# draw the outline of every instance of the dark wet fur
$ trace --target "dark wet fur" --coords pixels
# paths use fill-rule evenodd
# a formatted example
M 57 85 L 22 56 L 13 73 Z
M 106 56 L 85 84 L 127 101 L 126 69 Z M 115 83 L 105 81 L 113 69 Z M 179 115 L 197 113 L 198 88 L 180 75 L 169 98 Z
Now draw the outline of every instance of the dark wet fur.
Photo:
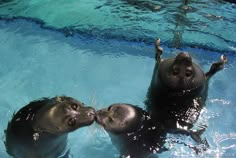
M 157 87 L 152 85 L 154 81 L 154 76 L 152 80 L 152 81 L 147 93 L 147 99 L 145 100 L 146 108 L 147 106 L 147 111 L 151 113 L 155 119 L 162 122 L 166 128 L 170 128 L 172 129 L 177 128 L 176 125 L 177 120 L 179 124 L 183 126 L 187 126 L 190 129 L 197 120 L 200 114 L 201 110 L 205 105 L 205 102 L 207 98 L 208 92 L 208 79 L 203 86 L 195 90 L 173 92 L 164 85 L 164 86 L 160 84 L 160 81 L 157 81 Z M 158 63 L 156 63 L 153 73 L 153 77 L 157 72 L 158 74 Z
M 176 126 L 183 126 L 188 129 L 191 129 L 198 118 L 202 109 L 205 105 L 206 100 L 208 95 L 208 87 L 210 78 L 213 76 L 219 71 L 223 69 L 226 62 L 227 62 L 227 57 L 221 54 L 220 61 L 216 62 L 211 65 L 210 70 L 201 76 L 203 72 L 200 67 L 194 66 L 196 72 L 195 76 L 196 80 L 201 79 L 198 85 L 189 85 L 188 81 L 186 81 L 184 77 L 184 83 L 187 87 L 183 89 L 187 89 L 189 90 L 173 89 L 169 88 L 169 84 L 171 85 L 172 83 L 165 83 L 165 81 L 161 81 L 160 77 L 159 68 L 162 63 L 161 58 L 162 50 L 160 46 L 159 47 L 160 42 L 159 38 L 156 43 L 156 59 L 158 59 L 155 66 L 151 83 L 147 93 L 147 98 L 145 102 L 148 112 L 152 114 L 155 119 L 162 122 L 166 128 L 175 129 L 180 127 Z M 190 61 L 191 56 L 187 53 L 181 52 L 176 57 L 174 61 L 178 58 L 184 62 L 185 58 Z M 166 72 L 162 69 L 161 73 L 168 73 L 168 66 Z M 193 62 L 192 65 L 197 65 Z M 177 84 L 182 84 L 181 82 Z M 172 82 L 171 80 L 168 82 Z
M 118 134 L 110 133 L 108 132 L 113 143 L 120 151 L 120 153 L 121 157 L 125 157 L 130 156 L 130 158 L 146 158 L 146 157 L 154 155 L 153 153 L 160 153 L 167 150 L 167 149 L 163 146 L 165 142 L 166 133 L 164 129 L 160 124 L 156 123 L 153 122 L 153 120 L 149 114 L 142 109 L 138 107 L 136 107 L 140 113 L 140 122 L 139 126 L 131 131 L 126 133 Z
M 67 144 L 67 133 L 63 134 L 53 134 L 45 132 L 39 133 L 39 140 L 33 140 L 33 136 L 36 132 L 33 130 L 31 122 L 34 120 L 35 113 L 41 108 L 46 105 L 50 104 L 54 104 L 54 99 L 42 98 L 42 99 L 31 102 L 27 105 L 14 114 L 12 120 L 8 123 L 8 127 L 5 131 L 6 138 L 5 142 L 6 150 L 8 154 L 14 157 L 21 158 L 52 158 L 61 157 L 65 158 L 69 156 L 69 151 L 66 146 Z M 67 100 L 72 98 L 66 97 Z

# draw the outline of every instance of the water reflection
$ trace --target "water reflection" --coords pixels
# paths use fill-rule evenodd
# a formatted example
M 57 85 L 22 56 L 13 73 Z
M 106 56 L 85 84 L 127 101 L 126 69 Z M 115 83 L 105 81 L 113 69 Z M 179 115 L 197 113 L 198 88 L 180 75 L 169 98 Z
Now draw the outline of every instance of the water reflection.
M 150 1 L 136 0 L 121 0 L 127 3 L 129 5 L 133 6 L 137 9 L 145 10 L 149 10 L 154 12 L 158 11 L 162 8 L 160 3 Z
M 1 1 L 0 8 L 0 16 L 6 18 L 19 17 L 41 19 L 44 23 L 44 25 L 60 29 L 67 28 L 67 37 L 77 32 L 91 36 L 96 37 L 121 39 L 131 41 L 140 41 L 151 44 L 156 37 L 162 37 L 165 42 L 168 46 L 177 47 L 188 45 L 195 46 L 199 46 L 213 50 L 218 50 L 231 51 L 230 47 L 235 46 L 235 38 L 229 35 L 235 33 L 235 10 L 233 5 L 219 1 L 208 1 L 198 0 L 200 1 L 184 0 L 173 1 L 167 0 L 158 1 L 150 0 L 146 1 L 138 0 L 125 0 L 109 1 L 105 0 L 95 1 L 88 3 L 76 0 L 73 0 L 69 2 L 65 1 L 55 2 L 51 0 L 43 0 L 39 1 Z M 221 28 L 229 28 L 226 30 Z M 197 40 L 200 38 L 205 40 Z

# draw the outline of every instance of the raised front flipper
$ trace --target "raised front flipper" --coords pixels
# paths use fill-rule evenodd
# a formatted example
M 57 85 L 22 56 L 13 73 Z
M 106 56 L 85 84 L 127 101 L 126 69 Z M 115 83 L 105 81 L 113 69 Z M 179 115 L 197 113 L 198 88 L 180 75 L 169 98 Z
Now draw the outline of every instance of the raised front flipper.
M 160 63 L 162 61 L 161 57 L 163 50 L 161 46 L 160 48 L 160 38 L 158 38 L 155 42 L 155 47 L 156 53 L 155 58 L 158 63 Z
M 207 127 L 207 125 L 200 125 L 202 126 L 197 126 L 199 127 L 195 130 L 189 129 L 183 129 L 179 128 L 172 132 L 172 133 L 177 134 L 181 134 L 189 136 L 197 143 L 196 145 L 185 143 L 187 142 L 178 142 L 178 141 L 175 143 L 183 144 L 188 147 L 192 149 L 197 153 L 195 154 L 198 154 L 208 149 L 209 147 L 209 145 L 205 137 L 203 140 L 201 136 L 205 131 Z
M 208 80 L 217 72 L 223 69 L 225 64 L 227 61 L 227 59 L 225 55 L 221 55 L 220 59 L 221 60 L 212 64 L 210 70 L 204 75 L 206 75 L 206 79 Z

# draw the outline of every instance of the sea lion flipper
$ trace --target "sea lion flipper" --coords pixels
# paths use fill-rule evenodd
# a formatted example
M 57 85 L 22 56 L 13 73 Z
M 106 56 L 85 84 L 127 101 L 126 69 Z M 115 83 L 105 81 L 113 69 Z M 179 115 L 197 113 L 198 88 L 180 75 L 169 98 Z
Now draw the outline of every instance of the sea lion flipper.
M 225 55 L 221 55 L 220 59 L 221 60 L 212 64 L 210 70 L 205 74 L 206 76 L 207 81 L 209 79 L 217 72 L 223 69 L 225 64 L 227 61 L 227 57 Z
M 172 133 L 177 134 L 181 134 L 190 136 L 195 142 L 202 144 L 204 142 L 201 137 L 201 136 L 205 130 L 206 130 L 207 126 L 203 126 L 199 128 L 200 129 L 194 130 L 182 128 L 178 128 L 172 131 Z
M 161 47 L 160 46 L 160 38 L 158 38 L 155 42 L 155 47 L 156 53 L 155 58 L 158 63 L 160 63 L 162 59 L 161 60 L 161 56 L 163 52 L 163 48 Z
M 190 135 L 193 140 L 198 143 L 203 143 L 204 142 L 201 137 L 202 133 L 206 130 L 205 129 L 202 129 L 194 131 L 190 130 Z
M 201 136 L 205 131 L 207 129 L 207 125 L 203 124 L 199 124 L 196 128 L 196 130 L 189 129 L 188 132 L 189 130 L 190 136 L 195 142 L 202 144 L 204 144 L 204 141 Z

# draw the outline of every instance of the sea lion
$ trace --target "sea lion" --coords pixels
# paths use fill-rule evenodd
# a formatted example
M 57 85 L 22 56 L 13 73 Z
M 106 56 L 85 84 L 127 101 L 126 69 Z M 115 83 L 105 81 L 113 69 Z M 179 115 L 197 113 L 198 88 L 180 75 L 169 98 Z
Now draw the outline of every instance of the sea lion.
M 160 46 L 160 39 L 155 41 L 156 55 L 155 57 L 156 61 L 151 83 L 147 93 L 147 99 L 145 102 L 147 109 L 157 120 L 162 122 L 168 128 L 172 128 L 174 129 L 179 128 L 186 129 L 190 129 L 197 120 L 200 114 L 201 109 L 205 106 L 205 102 L 207 98 L 208 92 L 208 87 L 209 79 L 217 72 L 222 69 L 227 61 L 227 58 L 223 55 L 221 56 L 220 61 L 212 64 L 210 70 L 205 74 L 202 69 L 197 64 L 192 61 L 190 54 L 186 52 L 182 52 L 178 54 L 175 58 L 171 58 L 163 60 L 161 57 L 163 50 Z
M 162 127 L 152 122 L 152 118 L 149 114 L 139 107 L 129 104 L 124 104 L 118 103 L 120 104 L 113 104 L 108 107 L 97 111 L 96 114 L 96 122 L 102 126 L 108 133 L 114 146 L 119 150 L 122 157 L 139 158 L 144 158 L 153 154 L 164 151 L 165 149 L 163 146 L 165 139 L 166 134 Z
M 69 157 L 69 150 L 66 146 L 67 142 L 67 137 L 68 133 L 82 127 L 87 126 L 93 123 L 95 118 L 95 110 L 91 107 L 85 107 L 83 103 L 70 97 L 62 96 L 61 97 L 45 98 L 31 102 L 27 105 L 19 110 L 15 115 L 14 113 L 12 120 L 8 124 L 6 131 L 5 129 L 6 138 L 5 143 L 6 149 L 8 154 L 15 158 L 44 158 Z

